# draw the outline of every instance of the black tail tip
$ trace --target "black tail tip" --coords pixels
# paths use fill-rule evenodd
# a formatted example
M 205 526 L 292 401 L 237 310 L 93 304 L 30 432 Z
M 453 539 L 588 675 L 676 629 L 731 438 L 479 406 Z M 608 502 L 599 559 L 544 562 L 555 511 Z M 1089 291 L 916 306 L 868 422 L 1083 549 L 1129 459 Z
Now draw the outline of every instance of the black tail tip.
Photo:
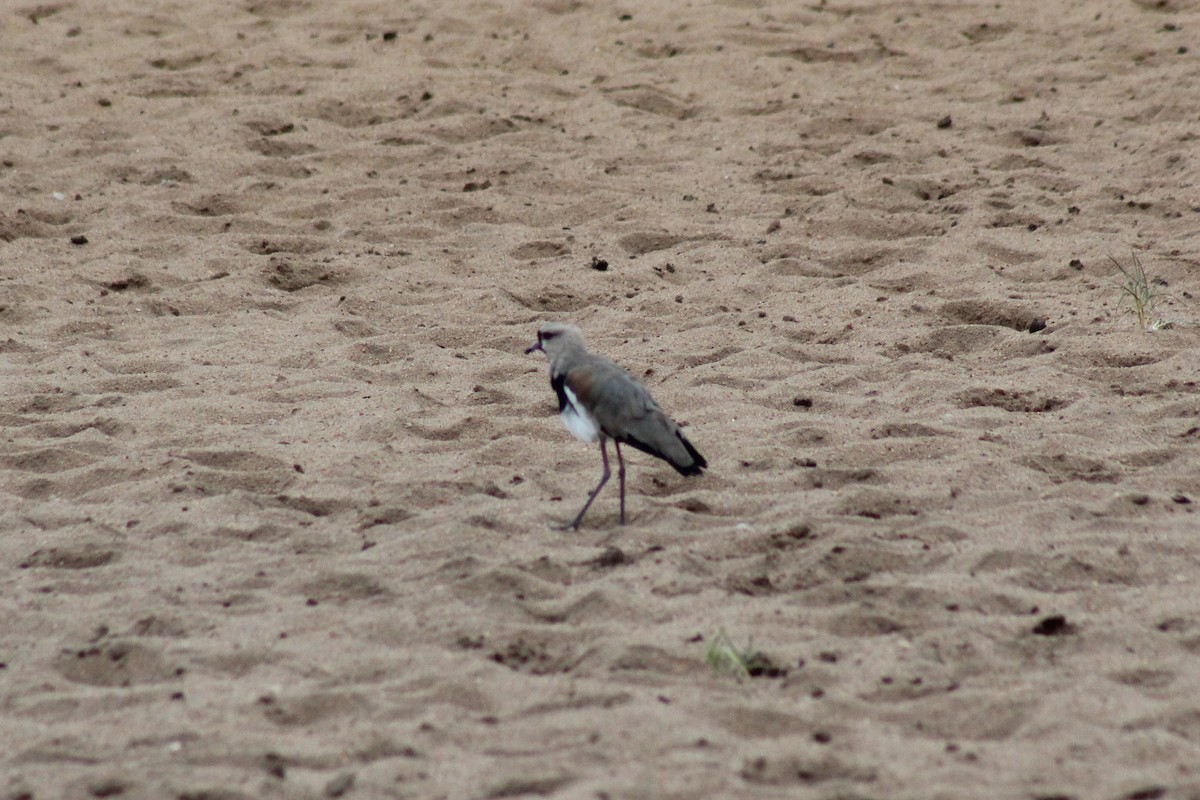
M 692 476 L 701 475 L 704 469 L 708 467 L 707 461 L 683 435 L 679 433 L 679 438 L 692 460 L 692 464 L 685 466 L 674 465 L 677 470 L 682 474 L 686 476 Z

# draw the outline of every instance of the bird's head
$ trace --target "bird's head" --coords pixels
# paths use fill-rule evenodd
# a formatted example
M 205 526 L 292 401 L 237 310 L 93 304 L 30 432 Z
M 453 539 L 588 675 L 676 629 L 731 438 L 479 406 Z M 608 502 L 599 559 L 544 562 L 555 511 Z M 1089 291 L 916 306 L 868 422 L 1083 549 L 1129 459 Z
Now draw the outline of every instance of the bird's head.
M 584 348 L 584 340 L 582 332 L 576 326 L 564 323 L 546 323 L 539 327 L 537 342 L 525 350 L 526 354 L 541 350 L 553 359 L 556 354 L 572 348 Z

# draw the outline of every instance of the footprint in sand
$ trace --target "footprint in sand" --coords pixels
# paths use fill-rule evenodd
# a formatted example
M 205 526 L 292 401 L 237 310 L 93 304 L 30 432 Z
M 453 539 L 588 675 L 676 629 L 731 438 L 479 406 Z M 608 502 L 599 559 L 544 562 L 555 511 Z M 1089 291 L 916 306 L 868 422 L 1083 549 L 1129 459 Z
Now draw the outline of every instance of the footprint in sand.
M 181 667 L 170 666 L 158 648 L 139 643 L 118 641 L 78 649 L 64 650 L 56 660 L 55 668 L 64 677 L 72 682 L 103 687 L 126 687 L 158 683 L 175 679 L 182 675 L 184 671 Z

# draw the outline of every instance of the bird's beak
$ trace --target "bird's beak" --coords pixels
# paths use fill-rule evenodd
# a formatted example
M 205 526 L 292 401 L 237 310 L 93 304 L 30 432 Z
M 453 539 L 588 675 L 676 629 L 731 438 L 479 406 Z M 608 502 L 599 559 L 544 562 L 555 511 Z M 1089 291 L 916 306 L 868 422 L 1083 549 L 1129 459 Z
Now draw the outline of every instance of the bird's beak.
M 538 351 L 544 351 L 540 339 L 525 350 L 525 354 L 529 354 Z

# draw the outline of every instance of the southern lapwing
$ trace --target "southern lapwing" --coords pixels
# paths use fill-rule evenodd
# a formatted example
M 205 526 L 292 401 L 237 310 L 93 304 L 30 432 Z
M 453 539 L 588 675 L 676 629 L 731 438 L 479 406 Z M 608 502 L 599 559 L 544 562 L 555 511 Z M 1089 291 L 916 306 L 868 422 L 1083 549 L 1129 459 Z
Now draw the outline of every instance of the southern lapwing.
M 684 476 L 699 475 L 707 466 L 706 460 L 685 437 L 677 424 L 659 408 L 644 385 L 610 359 L 587 352 L 582 332 L 572 324 L 550 323 L 540 326 L 537 342 L 526 350 L 526 354 L 541 350 L 548 358 L 551 384 L 557 396 L 561 418 L 568 429 L 576 438 L 589 443 L 599 439 L 604 473 L 578 514 L 563 529 L 577 529 L 589 507 L 611 476 L 606 446 L 608 439 L 615 443 L 620 484 L 620 522 L 625 525 L 625 467 L 621 451 L 623 443 L 666 461 Z

